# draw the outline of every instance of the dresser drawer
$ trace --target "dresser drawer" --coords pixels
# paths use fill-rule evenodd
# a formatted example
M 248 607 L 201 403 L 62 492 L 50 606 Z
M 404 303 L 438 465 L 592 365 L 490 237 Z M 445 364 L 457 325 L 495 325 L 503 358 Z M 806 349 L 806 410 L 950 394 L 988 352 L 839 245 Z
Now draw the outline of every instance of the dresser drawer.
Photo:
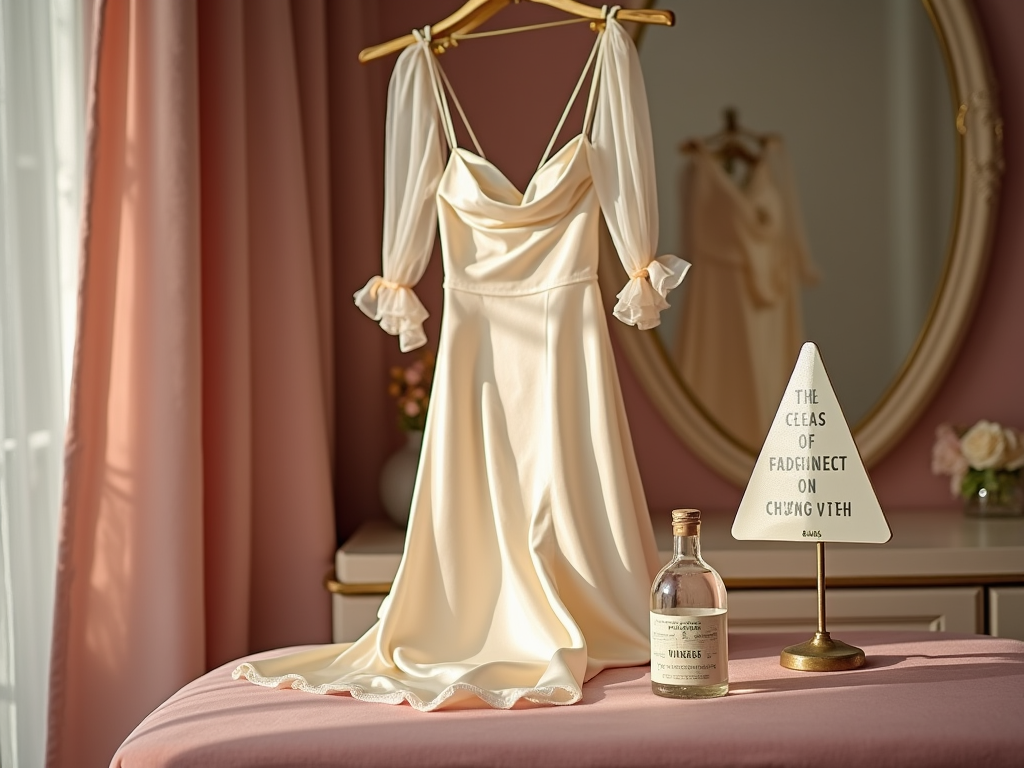
M 1001 586 L 988 588 L 989 602 L 989 634 L 996 636 L 1024 640 L 1024 586 Z
M 982 587 L 934 588 L 831 588 L 826 591 L 826 629 L 831 632 L 845 630 L 916 630 L 979 633 L 984 631 Z M 813 632 L 817 626 L 817 591 L 810 589 L 734 589 L 729 592 L 729 632 L 800 631 Z

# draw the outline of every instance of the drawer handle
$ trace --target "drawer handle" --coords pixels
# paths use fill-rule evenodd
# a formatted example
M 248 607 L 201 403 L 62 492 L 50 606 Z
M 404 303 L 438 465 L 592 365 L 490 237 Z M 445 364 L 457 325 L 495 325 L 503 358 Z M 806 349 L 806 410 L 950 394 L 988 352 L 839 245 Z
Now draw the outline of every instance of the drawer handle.
M 332 573 L 329 571 L 324 580 L 324 586 L 331 594 L 348 595 L 388 595 L 392 587 L 392 582 L 367 583 L 350 584 L 335 580 Z

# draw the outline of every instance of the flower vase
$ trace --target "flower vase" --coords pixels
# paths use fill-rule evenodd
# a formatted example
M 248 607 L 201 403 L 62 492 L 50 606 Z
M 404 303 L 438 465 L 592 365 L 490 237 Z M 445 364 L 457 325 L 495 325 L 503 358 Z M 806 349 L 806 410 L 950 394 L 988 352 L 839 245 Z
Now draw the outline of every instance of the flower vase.
M 1008 476 L 1004 475 L 999 482 L 990 487 L 980 486 L 970 495 L 964 498 L 964 508 L 966 515 L 974 517 L 1010 517 L 1024 515 L 1024 484 L 1018 470 L 1015 475 Z
M 398 526 L 405 527 L 408 522 L 422 443 L 423 431 L 414 430 L 406 432 L 406 442 L 400 449 L 389 457 L 382 468 L 379 480 L 379 492 L 386 514 Z

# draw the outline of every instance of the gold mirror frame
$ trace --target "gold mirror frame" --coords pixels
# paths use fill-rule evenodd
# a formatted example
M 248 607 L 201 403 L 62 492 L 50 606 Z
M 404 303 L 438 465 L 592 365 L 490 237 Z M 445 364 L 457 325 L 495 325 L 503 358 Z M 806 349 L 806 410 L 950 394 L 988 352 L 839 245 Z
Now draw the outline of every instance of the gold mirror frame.
M 970 0 L 921 0 L 935 28 L 946 62 L 956 113 L 950 116 L 956 128 L 956 202 L 943 274 L 923 329 L 900 371 L 869 413 L 852 430 L 866 467 L 880 460 L 913 425 L 943 380 L 965 335 L 982 284 L 994 227 L 1003 168 L 1002 125 L 989 57 Z M 615 322 L 616 336 L 644 390 L 670 427 L 688 444 L 695 454 L 725 478 L 741 486 L 747 483 L 756 456 L 726 433 L 688 392 L 653 330 L 644 331 Z M 619 289 L 621 267 L 606 236 L 602 246 L 601 287 L 605 297 L 614 296 Z

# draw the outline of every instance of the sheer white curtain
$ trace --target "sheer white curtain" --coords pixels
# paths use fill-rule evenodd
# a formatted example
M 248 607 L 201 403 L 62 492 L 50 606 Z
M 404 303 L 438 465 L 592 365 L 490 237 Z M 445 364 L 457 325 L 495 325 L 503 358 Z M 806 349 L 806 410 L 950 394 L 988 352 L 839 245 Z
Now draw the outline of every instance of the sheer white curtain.
M 83 80 L 82 9 L 78 0 L 0 0 L 0 747 L 0 767 L 41 766 L 44 762 L 48 675 L 63 448 L 67 369 L 73 335 L 78 233 Z

